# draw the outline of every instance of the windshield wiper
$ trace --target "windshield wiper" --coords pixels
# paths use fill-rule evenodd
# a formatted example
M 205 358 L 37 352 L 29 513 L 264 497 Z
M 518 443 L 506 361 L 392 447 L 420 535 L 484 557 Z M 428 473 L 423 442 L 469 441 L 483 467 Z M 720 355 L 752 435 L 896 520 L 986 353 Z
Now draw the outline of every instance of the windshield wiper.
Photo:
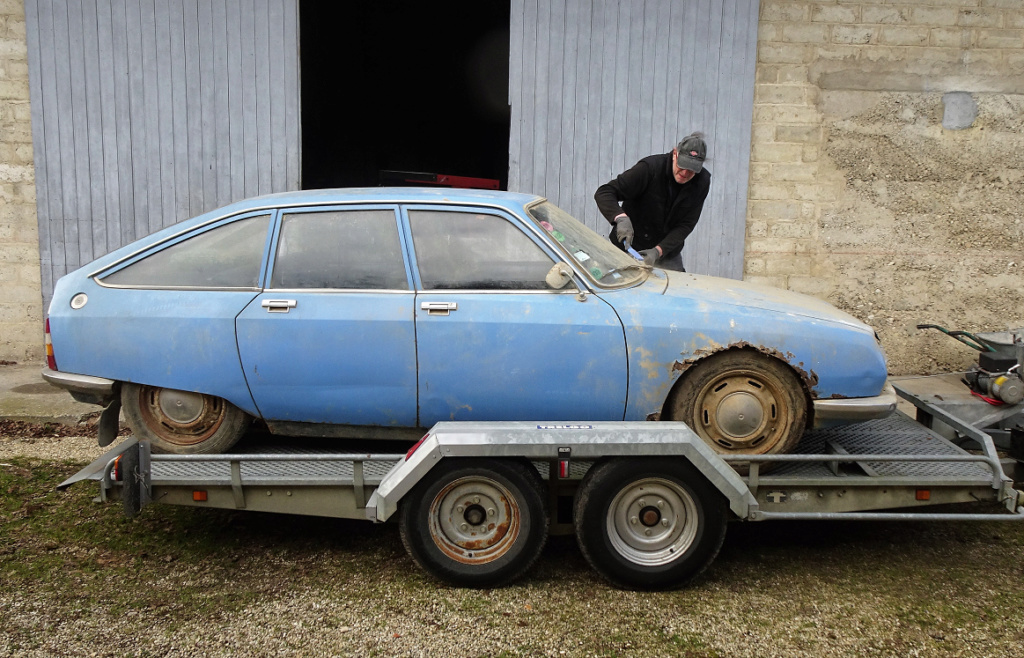
M 649 271 L 653 269 L 653 267 L 639 262 L 637 263 L 632 263 L 628 265 L 621 267 L 612 269 L 605 273 L 601 278 L 602 280 L 606 277 L 614 273 L 619 272 L 626 270 L 632 269 L 636 269 Z

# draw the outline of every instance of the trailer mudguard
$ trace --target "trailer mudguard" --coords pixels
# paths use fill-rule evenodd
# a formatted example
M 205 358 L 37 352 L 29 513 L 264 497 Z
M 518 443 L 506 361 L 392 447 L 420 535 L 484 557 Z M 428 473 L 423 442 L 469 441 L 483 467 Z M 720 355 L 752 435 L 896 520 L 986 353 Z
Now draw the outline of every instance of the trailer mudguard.
M 368 520 L 383 523 L 395 513 L 402 498 L 443 458 L 468 457 L 495 459 L 526 459 L 535 461 L 590 460 L 619 457 L 680 457 L 692 464 L 728 500 L 730 509 L 740 518 L 747 518 L 757 503 L 742 478 L 683 422 L 619 422 L 438 422 L 403 461 L 398 462 L 384 478 L 369 500 L 366 510 Z

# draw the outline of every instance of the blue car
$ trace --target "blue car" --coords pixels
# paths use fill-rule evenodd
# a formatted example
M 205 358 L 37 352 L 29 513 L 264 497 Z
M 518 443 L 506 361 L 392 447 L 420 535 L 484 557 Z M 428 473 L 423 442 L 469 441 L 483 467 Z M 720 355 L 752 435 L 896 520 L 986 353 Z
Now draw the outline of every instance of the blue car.
M 49 367 L 43 377 L 83 400 L 106 406 L 101 442 L 111 439 L 120 408 L 135 434 L 167 453 L 217 453 L 229 450 L 258 418 L 276 435 L 369 438 L 417 438 L 437 421 L 484 420 L 575 421 L 665 419 L 685 421 L 715 449 L 731 454 L 791 451 L 807 428 L 886 416 L 895 409 L 895 393 L 887 383 L 886 362 L 872 328 L 816 298 L 740 282 L 646 267 L 545 199 L 527 194 L 440 189 L 374 188 L 294 192 L 245 200 L 180 223 L 120 249 L 58 280 L 47 319 Z

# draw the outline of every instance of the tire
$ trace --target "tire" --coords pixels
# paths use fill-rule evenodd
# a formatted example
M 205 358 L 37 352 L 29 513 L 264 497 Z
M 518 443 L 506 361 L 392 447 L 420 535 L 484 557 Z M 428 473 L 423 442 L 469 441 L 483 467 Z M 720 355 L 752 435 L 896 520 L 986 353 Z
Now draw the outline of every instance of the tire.
M 194 454 L 214 454 L 226 452 L 243 436 L 251 423 L 251 417 L 227 401 L 214 396 L 126 382 L 121 386 L 122 406 L 125 418 L 137 438 L 150 440 L 153 453 Z
M 504 585 L 522 576 L 538 558 L 547 539 L 548 521 L 540 477 L 530 464 L 516 461 L 464 459 L 444 459 L 402 500 L 399 520 L 401 538 L 408 552 L 421 567 L 436 578 L 457 586 L 488 587 Z
M 724 540 L 727 518 L 727 500 L 689 463 L 679 459 L 627 458 L 607 461 L 597 465 L 586 476 L 577 494 L 574 512 L 574 522 L 578 544 L 586 560 L 598 573 L 615 586 L 628 589 L 663 590 L 681 587 L 703 572 L 717 554 Z
M 732 350 L 711 356 L 692 367 L 677 385 L 667 405 L 668 419 L 686 422 L 712 449 L 725 454 L 777 454 L 791 452 L 799 442 L 807 426 L 808 403 L 802 385 L 794 372 L 786 365 L 773 357 L 751 350 Z

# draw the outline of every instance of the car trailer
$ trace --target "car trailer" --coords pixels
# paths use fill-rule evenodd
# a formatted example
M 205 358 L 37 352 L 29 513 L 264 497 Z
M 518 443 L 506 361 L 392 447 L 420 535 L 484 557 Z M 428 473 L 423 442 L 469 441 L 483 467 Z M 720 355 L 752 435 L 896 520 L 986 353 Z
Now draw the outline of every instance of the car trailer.
M 405 454 L 347 454 L 330 451 L 256 447 L 226 455 L 152 455 L 147 443 L 130 438 L 60 485 L 59 489 L 84 479 L 99 480 L 101 501 L 120 499 L 130 517 L 150 503 L 398 522 L 402 540 L 414 560 L 435 577 L 459 586 L 484 587 L 504 584 L 524 574 L 538 557 L 549 534 L 575 533 L 584 558 L 606 579 L 619 587 L 661 590 L 682 585 L 705 569 L 720 549 L 728 520 L 882 520 L 1019 521 L 1024 518 L 1024 495 L 1004 471 L 1024 454 L 1002 459 L 991 436 L 897 384 L 897 392 L 918 407 L 920 415 L 940 420 L 953 441 L 899 411 L 889 418 L 807 433 L 795 454 L 725 456 L 715 452 L 682 422 L 441 422 Z

